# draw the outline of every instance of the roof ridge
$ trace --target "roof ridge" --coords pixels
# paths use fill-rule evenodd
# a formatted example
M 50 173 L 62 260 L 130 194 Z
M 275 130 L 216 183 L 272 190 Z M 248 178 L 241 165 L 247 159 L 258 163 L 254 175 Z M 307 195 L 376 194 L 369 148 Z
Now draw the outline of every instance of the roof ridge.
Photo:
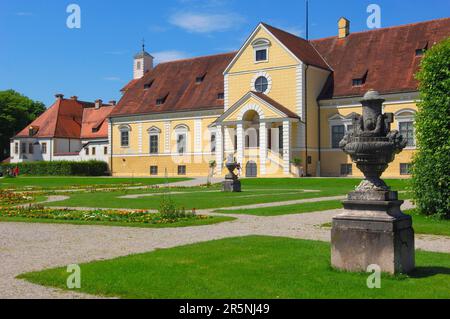
M 411 23 L 400 25 L 386 27 L 369 30 L 350 32 L 349 36 L 350 36 L 354 34 L 358 34 L 374 32 L 388 30 L 402 28 L 404 28 L 418 25 L 423 24 L 445 20 L 450 20 L 450 17 L 445 17 L 447 18 L 441 18 L 424 21 Z M 318 42 L 324 40 L 330 39 L 337 38 L 337 36 L 330 36 L 326 37 L 309 40 L 309 42 Z

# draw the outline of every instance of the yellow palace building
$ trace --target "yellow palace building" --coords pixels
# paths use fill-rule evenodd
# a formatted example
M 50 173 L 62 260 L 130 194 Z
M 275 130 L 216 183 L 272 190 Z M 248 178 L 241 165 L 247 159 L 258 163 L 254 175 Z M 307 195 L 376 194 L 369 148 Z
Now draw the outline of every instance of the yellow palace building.
M 153 57 L 144 50 L 133 58 L 134 79 L 123 88 L 123 97 L 110 113 L 108 135 L 111 172 L 115 176 L 168 176 L 206 176 L 210 171 L 210 163 L 215 163 L 215 176 L 227 174 L 224 165 L 230 154 L 242 165 L 242 177 L 294 177 L 303 174 L 311 176 L 362 176 L 351 161 L 339 148 L 339 142 L 347 131 L 352 129 L 352 116 L 361 113 L 360 98 L 370 89 L 377 90 L 385 100 L 384 111 L 395 114 L 394 126 L 408 141 L 408 147 L 398 156 L 385 173 L 385 177 L 396 177 L 408 174 L 409 165 L 415 149 L 414 120 L 418 95 L 418 84 L 414 77 L 424 51 L 450 35 L 450 18 L 350 34 L 350 22 L 342 17 L 338 23 L 337 36 L 309 41 L 261 22 L 237 52 L 181 60 L 153 65 Z

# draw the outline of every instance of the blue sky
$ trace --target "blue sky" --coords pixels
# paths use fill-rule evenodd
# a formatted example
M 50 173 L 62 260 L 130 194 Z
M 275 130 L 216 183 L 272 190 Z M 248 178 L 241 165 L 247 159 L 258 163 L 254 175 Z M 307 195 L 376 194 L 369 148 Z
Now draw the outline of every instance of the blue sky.
M 68 96 L 77 95 L 82 100 L 94 100 L 100 98 L 106 101 L 113 99 L 120 100 L 120 90 L 132 77 L 132 56 L 140 49 L 142 38 L 146 40 L 146 49 L 160 61 L 226 52 L 238 49 L 257 24 L 263 21 L 301 36 L 305 35 L 305 11 L 304 0 L 239 0 L 166 0 L 162 1 L 136 0 L 74 0 L 70 1 L 56 0 L 0 0 L 0 90 L 12 88 L 49 106 L 54 100 L 53 94 L 60 92 Z M 337 19 L 343 15 L 351 21 L 351 32 L 368 30 L 366 20 L 369 15 L 366 11 L 368 5 L 374 3 L 380 5 L 382 27 L 411 23 L 450 16 L 450 0 L 310 0 L 310 38 L 333 36 L 337 33 Z M 69 29 L 66 25 L 68 4 L 77 3 L 81 9 L 81 29 Z

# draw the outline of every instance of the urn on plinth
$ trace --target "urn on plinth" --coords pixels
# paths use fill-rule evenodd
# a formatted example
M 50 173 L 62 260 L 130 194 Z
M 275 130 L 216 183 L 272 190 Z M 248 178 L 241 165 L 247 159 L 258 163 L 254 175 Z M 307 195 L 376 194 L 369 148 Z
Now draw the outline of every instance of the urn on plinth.
M 362 115 L 356 115 L 353 119 L 353 129 L 348 132 L 340 143 L 341 149 L 349 155 L 358 168 L 364 175 L 364 179 L 356 189 L 348 194 L 347 200 L 343 201 L 344 213 L 333 218 L 333 225 L 331 237 L 332 245 L 332 264 L 335 268 L 351 271 L 366 271 L 368 266 L 374 264 L 378 265 L 383 272 L 393 273 L 406 273 L 414 269 L 415 265 L 414 250 L 414 235 L 411 216 L 402 213 L 400 208 L 404 201 L 398 200 L 398 193 L 390 189 L 381 178 L 381 176 L 395 156 L 405 148 L 406 140 L 396 131 L 391 129 L 393 113 L 382 113 L 382 105 L 384 101 L 376 91 L 370 90 L 365 95 L 362 101 Z
M 241 183 L 238 177 L 235 173 L 235 170 L 240 168 L 240 164 L 236 162 L 236 160 L 232 157 L 234 156 L 229 156 L 227 160 L 226 166 L 229 172 L 225 177 L 225 181 L 223 182 L 223 186 L 222 190 L 225 192 L 241 192 Z

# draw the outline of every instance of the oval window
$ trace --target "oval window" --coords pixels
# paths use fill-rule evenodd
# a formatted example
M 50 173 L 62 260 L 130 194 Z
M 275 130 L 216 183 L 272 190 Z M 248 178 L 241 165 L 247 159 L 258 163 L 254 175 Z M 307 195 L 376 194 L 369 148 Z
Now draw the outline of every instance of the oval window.
M 261 76 L 257 78 L 255 82 L 255 90 L 258 92 L 263 93 L 267 91 L 268 87 L 268 81 L 266 77 L 262 76 Z

